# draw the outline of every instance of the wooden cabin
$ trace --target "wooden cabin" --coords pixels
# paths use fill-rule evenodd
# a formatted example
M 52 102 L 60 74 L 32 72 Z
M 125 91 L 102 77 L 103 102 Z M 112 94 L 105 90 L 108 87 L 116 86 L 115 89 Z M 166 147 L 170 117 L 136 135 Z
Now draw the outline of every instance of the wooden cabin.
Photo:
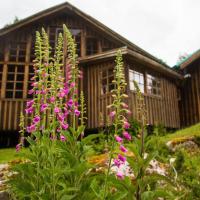
M 181 126 L 187 126 L 200 122 L 200 49 L 193 54 L 189 56 L 181 62 L 178 66 L 180 71 L 183 73 L 184 77 L 184 81 L 182 82 L 181 93 L 180 110 L 181 122 Z
M 44 27 L 48 34 L 52 48 L 54 48 L 56 39 L 64 23 L 68 26 L 75 39 L 80 62 L 80 67 L 83 71 L 84 75 L 81 86 L 86 96 L 88 119 L 87 128 L 99 128 L 102 124 L 100 117 L 102 112 L 104 124 L 106 121 L 107 111 L 106 106 L 110 104 L 112 100 L 111 94 L 114 63 L 117 49 L 121 48 L 125 65 L 125 74 L 128 85 L 127 92 L 129 96 L 128 103 L 132 112 L 132 117 L 137 119 L 136 112 L 136 102 L 135 89 L 133 85 L 133 79 L 137 82 L 144 96 L 146 105 L 148 123 L 151 125 L 158 124 L 162 124 L 166 127 L 173 128 L 180 128 L 180 123 L 178 89 L 177 85 L 184 77 L 153 56 L 121 36 L 96 20 L 68 3 L 62 4 L 43 11 L 0 30 L 0 131 L 5 131 L 18 130 L 20 112 L 24 110 L 26 100 L 32 97 L 27 94 L 31 83 L 30 79 L 33 75 L 33 68 L 35 31 Z

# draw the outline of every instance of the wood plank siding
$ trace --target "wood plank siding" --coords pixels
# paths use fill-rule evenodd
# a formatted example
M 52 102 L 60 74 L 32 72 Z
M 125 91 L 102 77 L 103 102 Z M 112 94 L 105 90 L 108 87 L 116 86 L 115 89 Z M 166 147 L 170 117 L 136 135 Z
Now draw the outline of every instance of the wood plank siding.
M 144 97 L 147 111 L 147 120 L 148 124 L 152 125 L 157 124 L 162 124 L 167 127 L 174 128 L 180 128 L 180 122 L 178 104 L 177 85 L 176 87 L 175 81 L 171 80 L 167 77 L 160 75 L 161 85 L 161 95 L 157 96 L 151 95 L 144 93 Z M 104 94 L 102 94 L 103 87 L 102 78 L 102 73 L 104 73 L 105 69 L 113 69 L 115 63 L 111 61 L 105 61 L 105 62 L 87 65 L 87 77 L 88 75 L 87 84 L 88 84 L 87 91 L 90 95 L 86 98 L 88 98 L 88 127 L 93 128 L 98 127 L 102 122 L 101 116 L 103 116 L 103 125 L 105 125 L 108 120 L 108 115 L 109 111 L 106 107 L 112 103 L 112 98 L 111 94 L 109 90 Z M 129 85 L 128 83 L 127 94 L 129 95 L 128 102 L 127 102 L 132 113 L 132 116 L 129 118 L 137 119 L 136 110 L 136 95 L 134 91 L 129 91 Z M 128 75 L 126 73 L 126 81 L 129 83 Z M 126 62 L 126 64 L 130 66 L 130 63 Z M 126 66 L 126 70 L 130 67 Z M 136 65 L 133 62 L 132 65 Z
M 189 126 L 196 123 L 200 122 L 200 59 L 197 59 L 196 61 L 187 66 L 184 70 L 184 74 L 188 74 L 191 76 L 187 78 L 186 77 L 182 85 L 181 90 L 181 99 L 179 107 L 180 107 L 181 126 Z

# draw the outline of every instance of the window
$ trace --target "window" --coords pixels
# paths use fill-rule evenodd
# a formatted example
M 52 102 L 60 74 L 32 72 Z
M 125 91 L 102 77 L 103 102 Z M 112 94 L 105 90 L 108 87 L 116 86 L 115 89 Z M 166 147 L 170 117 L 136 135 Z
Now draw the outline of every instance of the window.
M 95 38 L 87 38 L 86 45 L 86 55 L 90 55 L 94 54 L 98 52 L 98 48 L 97 39 Z
M 161 82 L 159 78 L 153 76 L 148 74 L 147 77 L 147 93 L 150 94 L 156 95 L 160 96 L 161 94 Z
M 133 70 L 129 70 L 129 80 L 130 90 L 135 91 L 136 89 L 134 85 L 134 81 L 133 83 L 134 80 L 138 85 L 139 88 L 142 93 L 144 93 L 144 75 L 141 73 Z
M 24 72 L 24 66 L 22 65 L 8 65 L 7 79 L 6 84 L 6 98 L 23 98 L 23 94 Z
M 0 98 L 1 96 L 1 91 L 2 83 L 3 69 L 3 64 L 0 64 Z
M 17 43 L 13 41 L 12 43 L 11 41 L 10 48 L 9 61 L 18 62 L 25 62 L 26 50 L 26 42 L 19 42 Z
M 102 70 L 101 73 L 101 94 L 103 95 L 109 92 L 114 89 L 114 83 L 112 83 L 113 79 L 114 79 L 113 68 L 106 68 Z

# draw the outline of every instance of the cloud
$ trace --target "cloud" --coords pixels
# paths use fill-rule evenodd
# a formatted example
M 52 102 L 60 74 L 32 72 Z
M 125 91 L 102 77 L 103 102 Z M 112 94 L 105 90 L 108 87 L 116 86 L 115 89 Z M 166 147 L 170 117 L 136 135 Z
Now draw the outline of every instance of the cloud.
M 200 48 L 200 26 L 198 25 L 200 17 L 200 11 L 199 13 L 200 4 L 200 0 L 170 0 L 166 1 L 156 0 L 117 0 L 113 1 L 109 0 L 69 0 L 69 2 L 106 25 L 150 53 L 166 61 L 169 65 L 173 66 L 176 62 L 178 57 L 181 52 L 191 53 L 199 48 Z M 12 0 L 8 0 L 0 2 L 0 25 L 1 27 L 8 23 L 12 22 L 15 16 L 17 16 L 21 19 L 36 13 L 42 10 L 58 4 L 64 2 L 63 0 L 22 0 L 18 1 Z

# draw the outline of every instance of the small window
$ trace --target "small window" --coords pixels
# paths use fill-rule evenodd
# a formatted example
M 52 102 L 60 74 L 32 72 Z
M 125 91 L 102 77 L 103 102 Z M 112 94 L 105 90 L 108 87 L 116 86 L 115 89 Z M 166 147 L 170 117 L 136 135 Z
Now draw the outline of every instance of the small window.
M 97 39 L 95 38 L 87 38 L 86 45 L 86 53 L 87 55 L 91 55 L 97 53 L 98 52 L 98 48 Z
M 24 77 L 24 66 L 22 65 L 8 65 L 7 79 L 6 84 L 6 98 L 21 98 L 23 97 L 23 93 Z
M 156 95 L 160 96 L 161 94 L 161 82 L 159 78 L 153 76 L 148 74 L 147 77 L 147 93 L 150 94 Z
M 25 62 L 26 50 L 26 42 L 17 42 L 17 43 L 13 41 L 12 41 L 10 45 L 9 57 L 9 61 L 20 62 Z
M 129 80 L 130 90 L 135 91 L 136 89 L 134 85 L 134 81 L 133 83 L 134 80 L 138 85 L 139 88 L 142 93 L 144 93 L 144 74 L 133 70 L 129 70 Z
M 102 70 L 101 73 L 101 94 L 103 95 L 110 92 L 114 89 L 114 83 L 112 82 L 114 79 L 114 77 L 113 68 L 106 68 Z

